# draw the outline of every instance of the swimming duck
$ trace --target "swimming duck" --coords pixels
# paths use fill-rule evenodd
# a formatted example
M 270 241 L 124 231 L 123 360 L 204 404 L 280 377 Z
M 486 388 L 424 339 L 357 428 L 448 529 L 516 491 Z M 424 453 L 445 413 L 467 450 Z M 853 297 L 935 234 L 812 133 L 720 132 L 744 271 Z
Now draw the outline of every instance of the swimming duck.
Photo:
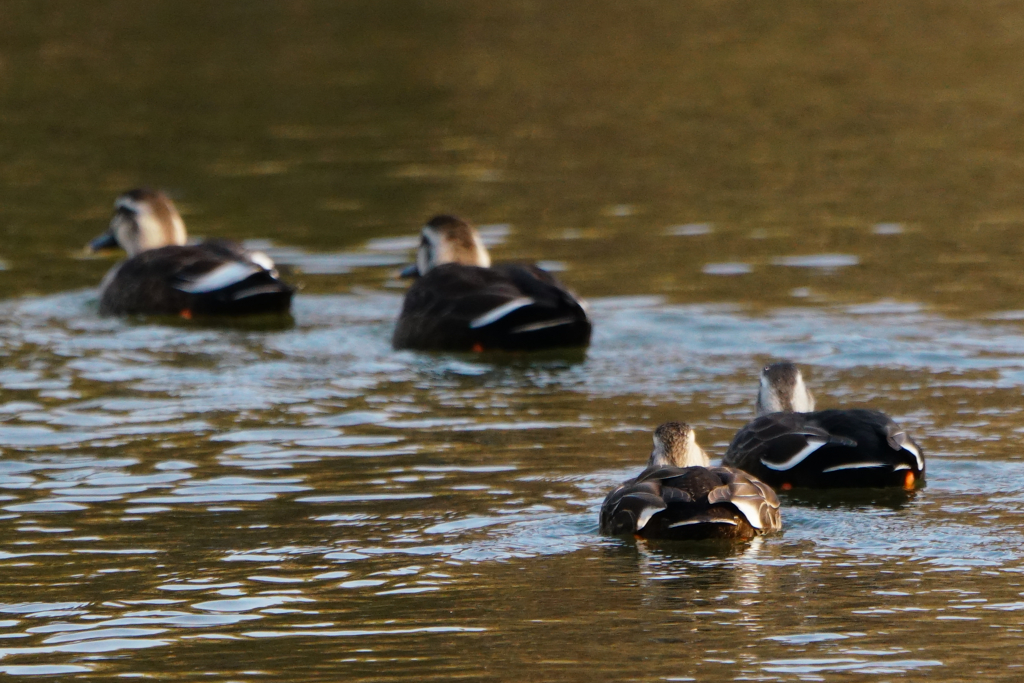
M 639 537 L 684 540 L 718 539 L 747 539 L 781 529 L 779 501 L 770 487 L 747 473 L 728 467 L 710 467 L 708 456 L 696 442 L 694 432 L 687 424 L 670 422 L 657 427 L 653 437 L 654 446 L 646 469 L 637 477 L 627 481 L 608 494 L 602 505 L 600 516 L 601 532 L 614 535 L 629 533 Z
M 451 215 L 440 215 L 433 218 L 422 228 L 416 263 L 403 271 L 402 276 L 416 278 L 406 295 L 393 337 L 394 348 L 402 349 L 466 351 L 501 350 L 535 350 L 548 348 L 585 346 L 589 342 L 592 325 L 584 305 L 551 274 L 534 265 L 500 264 L 492 266 L 490 257 L 477 231 L 465 221 Z
M 903 487 L 909 490 L 924 480 L 925 464 L 922 450 L 899 425 L 882 412 L 866 409 L 825 410 L 814 412 L 815 402 L 798 369 L 792 362 L 780 362 L 764 366 L 760 376 L 760 386 L 756 404 L 757 418 L 745 426 L 736 434 L 723 459 L 723 465 L 739 468 L 754 475 L 771 485 L 786 490 L 795 487 L 831 488 Z
M 107 231 L 88 245 L 92 251 L 121 245 L 129 257 L 109 270 L 100 285 L 100 313 L 107 315 L 142 314 L 175 315 L 190 318 L 194 315 L 227 315 L 288 312 L 294 289 L 280 280 L 273 263 L 265 254 L 247 250 L 237 243 L 225 240 L 215 240 L 186 246 L 185 225 L 172 201 L 164 193 L 147 189 L 133 189 L 119 196 Z

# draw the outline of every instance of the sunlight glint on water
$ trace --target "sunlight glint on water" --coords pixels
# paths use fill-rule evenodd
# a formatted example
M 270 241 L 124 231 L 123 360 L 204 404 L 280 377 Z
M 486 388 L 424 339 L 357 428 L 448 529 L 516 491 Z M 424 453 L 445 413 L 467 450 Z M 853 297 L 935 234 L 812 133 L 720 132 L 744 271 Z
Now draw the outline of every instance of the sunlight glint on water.
M 372 670 L 370 651 L 407 652 L 399 660 L 412 676 L 422 658 L 452 658 L 468 639 L 520 638 L 507 657 L 548 661 L 559 638 L 535 638 L 554 615 L 584 629 L 615 603 L 617 630 L 637 618 L 662 633 L 649 647 L 685 643 L 705 655 L 674 663 L 644 663 L 651 675 L 717 676 L 731 670 L 758 676 L 894 675 L 945 666 L 944 639 L 956 640 L 964 621 L 980 621 L 1010 637 L 1019 626 L 1024 466 L 1013 452 L 980 458 L 971 443 L 1005 416 L 980 411 L 970 422 L 950 413 L 945 396 L 969 384 L 983 401 L 1021 391 L 1021 339 L 1009 323 L 949 321 L 913 306 L 878 305 L 748 314 L 733 306 L 671 306 L 656 297 L 592 300 L 593 315 L 603 323 L 585 360 L 439 356 L 390 352 L 386 332 L 400 299 L 370 292 L 361 295 L 300 297 L 290 330 L 267 333 L 90 321 L 90 293 L 8 302 L 2 334 L 10 359 L 0 380 L 10 397 L 2 409 L 0 477 L 8 586 L 1 655 L 14 666 L 73 667 L 94 656 L 86 671 L 147 671 L 146 660 L 103 657 L 201 642 L 199 661 L 258 640 L 264 667 L 339 640 L 353 670 Z M 792 504 L 784 508 L 785 534 L 732 549 L 684 549 L 601 538 L 596 529 L 596 510 L 605 491 L 639 467 L 652 423 L 677 414 L 701 426 L 702 441 L 718 450 L 750 412 L 753 373 L 764 356 L 802 358 L 826 405 L 838 385 L 842 402 L 882 401 L 930 449 L 929 484 L 910 501 Z M 912 633 L 925 622 L 933 645 L 923 649 Z M 870 339 L 857 333 L 864 316 L 878 316 Z

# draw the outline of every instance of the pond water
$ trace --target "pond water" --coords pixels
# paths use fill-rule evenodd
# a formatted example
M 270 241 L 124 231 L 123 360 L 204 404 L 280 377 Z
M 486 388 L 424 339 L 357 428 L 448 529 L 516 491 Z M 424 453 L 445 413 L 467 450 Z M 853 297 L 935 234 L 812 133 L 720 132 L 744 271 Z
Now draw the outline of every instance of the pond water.
M 510 680 L 1015 681 L 1024 676 L 1024 462 L 1020 449 L 1024 384 L 1024 125 L 1024 9 L 997 3 L 700 3 L 360 2 L 72 3 L 11 0 L 0 18 L 0 227 L 0 672 L 20 676 L 232 681 Z M 928 485 L 911 496 L 783 497 L 784 533 L 735 546 L 662 544 L 600 536 L 596 512 L 606 491 L 644 465 L 653 428 L 669 418 L 688 421 L 716 456 L 752 413 L 758 367 L 780 357 L 800 362 L 822 406 L 872 405 L 896 417 L 928 454 Z M 479 222 L 496 260 L 539 260 L 590 301 L 596 332 L 587 352 L 497 356 L 393 352 L 388 341 L 405 285 L 394 278 L 426 217 L 453 211 Z M 300 290 L 290 324 L 229 326 L 99 318 L 94 287 L 114 259 L 84 255 L 81 246 L 104 229 L 116 194 L 144 182 L 170 191 L 194 234 L 242 239 L 271 253 Z

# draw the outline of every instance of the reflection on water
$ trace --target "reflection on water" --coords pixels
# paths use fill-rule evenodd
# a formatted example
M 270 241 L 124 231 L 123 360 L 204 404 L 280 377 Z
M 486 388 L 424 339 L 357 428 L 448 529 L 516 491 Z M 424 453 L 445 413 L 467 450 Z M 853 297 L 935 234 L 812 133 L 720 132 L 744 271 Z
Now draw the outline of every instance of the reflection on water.
M 208 671 L 238 676 L 232 655 L 255 657 L 268 676 L 284 675 L 329 647 L 339 661 L 324 671 L 370 677 L 383 660 L 410 678 L 438 671 L 470 673 L 485 665 L 527 666 L 538 675 L 584 676 L 706 678 L 914 674 L 962 667 L 950 653 L 968 620 L 1002 633 L 1007 658 L 1019 645 L 1019 625 L 1024 469 L 1008 446 L 978 438 L 1009 428 L 1013 417 L 986 408 L 1022 391 L 1022 342 L 1015 322 L 955 322 L 906 304 L 782 310 L 759 316 L 721 305 L 672 305 L 657 297 L 594 299 L 594 316 L 603 322 L 583 362 L 393 353 L 386 332 L 400 305 L 399 294 L 366 293 L 298 297 L 293 328 L 269 332 L 141 324 L 93 317 L 92 291 L 6 302 L 0 331 L 9 358 L 0 380 L 8 400 L 0 406 L 0 501 L 5 582 L 0 655 L 11 673 Z M 931 454 L 928 487 L 908 497 L 785 499 L 785 533 L 742 546 L 637 542 L 600 537 L 596 511 L 607 490 L 642 466 L 651 423 L 677 414 L 703 426 L 718 451 L 751 411 L 754 372 L 764 356 L 804 358 L 823 402 L 880 403 L 920 436 Z M 147 648 L 177 652 L 188 643 L 188 655 L 153 660 L 129 654 Z M 608 656 L 609 641 L 657 656 Z M 858 333 L 865 316 L 878 316 L 870 338 Z M 466 652 L 495 651 L 487 661 Z
M 1024 374 L 1020 101 L 1024 10 L 1004 5 L 727 3 L 575 4 L 331 2 L 130 3 L 114 0 L 98 5 L 9 1 L 0 24 L 0 115 L 5 131 L 0 169 L 4 240 L 0 247 L 0 671 L 15 676 L 306 681 L 500 679 L 561 680 L 1016 680 L 1024 622 L 1024 467 L 1018 447 Z M 607 490 L 643 466 L 653 425 L 674 418 L 696 424 L 709 451 L 720 453 L 751 414 L 758 367 L 775 358 L 800 360 L 822 406 L 871 404 L 895 416 L 929 453 L 928 486 L 912 494 L 784 497 L 784 533 L 739 546 L 657 543 L 600 537 L 596 511 Z M 395 353 L 388 344 L 404 286 L 394 278 L 430 214 L 456 211 L 477 222 L 496 259 L 540 260 L 592 303 L 595 335 L 587 352 L 530 356 Z M 168 188 L 196 236 L 236 238 L 271 254 L 300 286 L 291 323 L 275 325 L 99 319 L 93 289 L 111 262 L 79 250 L 106 223 L 115 194 L 142 183 Z

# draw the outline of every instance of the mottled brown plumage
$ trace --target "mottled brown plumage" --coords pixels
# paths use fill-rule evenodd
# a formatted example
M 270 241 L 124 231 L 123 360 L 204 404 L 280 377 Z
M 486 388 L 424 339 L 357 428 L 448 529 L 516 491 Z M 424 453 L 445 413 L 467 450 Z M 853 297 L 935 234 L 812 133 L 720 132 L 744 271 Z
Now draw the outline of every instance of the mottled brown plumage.
M 684 423 L 668 423 L 656 429 L 653 449 L 648 466 L 638 477 L 627 481 L 608 494 L 601 507 L 600 526 L 603 533 L 615 535 L 630 534 L 642 537 L 683 540 L 722 539 L 744 540 L 781 529 L 780 503 L 771 488 L 748 474 L 728 467 L 707 467 L 707 455 L 697 446 L 691 429 Z

